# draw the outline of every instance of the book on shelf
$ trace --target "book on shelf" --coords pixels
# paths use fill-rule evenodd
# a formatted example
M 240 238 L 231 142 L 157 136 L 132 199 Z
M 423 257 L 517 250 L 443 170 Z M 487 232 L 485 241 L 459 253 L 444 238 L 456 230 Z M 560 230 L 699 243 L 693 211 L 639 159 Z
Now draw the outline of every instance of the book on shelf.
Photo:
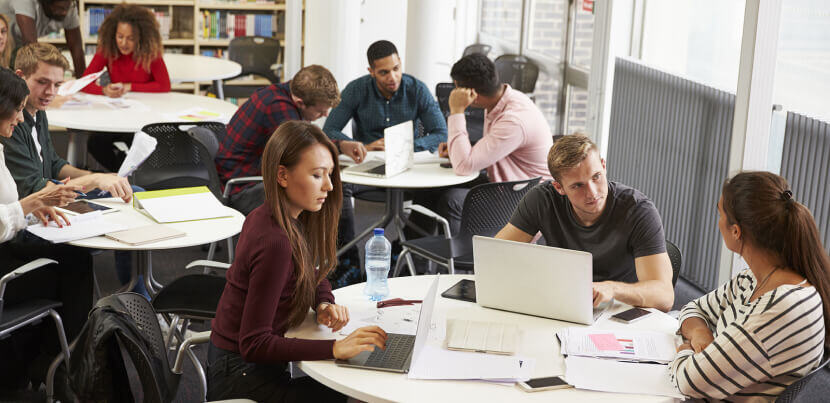
M 92 38 L 97 36 L 100 27 L 107 16 L 112 12 L 113 8 L 107 7 L 90 7 L 85 10 L 84 18 L 86 19 L 88 28 L 88 37 Z M 152 10 L 158 21 L 160 33 L 163 39 L 169 39 L 172 23 L 172 17 L 169 12 L 165 11 Z
M 204 39 L 232 39 L 236 37 L 247 36 L 256 36 L 273 37 L 277 29 L 277 19 L 275 15 L 271 14 L 240 13 L 217 10 L 203 10 L 202 17 L 199 22 L 201 37 Z

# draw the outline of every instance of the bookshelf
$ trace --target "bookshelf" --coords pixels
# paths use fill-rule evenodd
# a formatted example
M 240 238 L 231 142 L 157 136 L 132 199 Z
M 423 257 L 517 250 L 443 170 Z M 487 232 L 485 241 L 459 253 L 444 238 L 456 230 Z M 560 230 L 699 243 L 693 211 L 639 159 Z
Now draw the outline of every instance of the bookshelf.
M 165 52 L 202 55 L 217 57 L 225 57 L 231 39 L 235 36 L 258 34 L 278 38 L 283 49 L 281 57 L 284 53 L 285 12 L 286 6 L 283 0 L 260 0 L 256 1 L 234 0 L 136 0 L 129 3 L 147 7 L 153 10 L 160 22 Z M 124 0 L 78 0 L 85 53 L 92 54 L 97 46 L 97 28 L 112 8 Z M 179 83 L 173 86 L 173 90 L 202 94 L 211 83 Z M 54 44 L 60 47 L 65 47 L 65 40 L 61 31 L 56 35 L 40 38 L 39 41 Z M 268 83 L 264 80 L 254 80 L 238 79 L 228 85 L 246 85 Z

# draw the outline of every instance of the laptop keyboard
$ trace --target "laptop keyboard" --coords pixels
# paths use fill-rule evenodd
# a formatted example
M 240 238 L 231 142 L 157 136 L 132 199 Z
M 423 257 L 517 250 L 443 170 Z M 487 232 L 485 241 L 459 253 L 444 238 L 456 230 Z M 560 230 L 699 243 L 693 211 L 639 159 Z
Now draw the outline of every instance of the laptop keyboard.
M 383 165 L 380 165 L 365 172 L 372 174 L 383 175 L 385 175 L 385 164 L 381 164 Z
M 415 336 L 410 335 L 392 334 L 388 334 L 386 342 L 386 349 L 384 350 L 377 348 L 371 353 L 364 365 L 369 367 L 395 369 L 402 369 L 406 362 L 413 348 L 415 340 Z

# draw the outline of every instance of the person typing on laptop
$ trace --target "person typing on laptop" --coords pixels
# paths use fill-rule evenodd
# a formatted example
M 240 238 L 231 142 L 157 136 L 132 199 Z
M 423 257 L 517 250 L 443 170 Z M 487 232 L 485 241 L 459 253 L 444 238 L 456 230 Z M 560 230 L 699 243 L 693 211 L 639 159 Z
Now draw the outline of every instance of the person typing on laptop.
M 363 352 L 385 347 L 386 333 L 377 326 L 359 328 L 342 340 L 307 340 L 284 337 L 286 330 L 301 324 L 311 308 L 315 310 L 318 323 L 338 332 L 349 322 L 348 308 L 336 305 L 327 276 L 336 264 L 335 246 L 342 194 L 336 147 L 319 128 L 308 122 L 290 121 L 282 124 L 267 142 L 262 157 L 265 203 L 253 210 L 245 220 L 236 250 L 237 256 L 226 276 L 227 282 L 216 311 L 208 352 L 208 400 L 246 398 L 258 401 L 346 401 L 345 397 L 307 377 L 292 380 L 286 370 L 289 361 L 333 359 L 349 359 Z
M 594 306 L 613 299 L 635 306 L 652 307 L 665 311 L 671 308 L 674 298 L 671 263 L 665 248 L 665 237 L 660 216 L 652 202 L 641 192 L 623 184 L 607 181 L 605 161 L 600 157 L 597 146 L 583 134 L 567 135 L 556 141 L 548 153 L 548 166 L 554 181 L 540 184 L 524 196 L 507 225 L 497 234 L 497 238 L 529 243 L 539 231 L 549 246 L 590 252 L 593 257 L 593 294 Z

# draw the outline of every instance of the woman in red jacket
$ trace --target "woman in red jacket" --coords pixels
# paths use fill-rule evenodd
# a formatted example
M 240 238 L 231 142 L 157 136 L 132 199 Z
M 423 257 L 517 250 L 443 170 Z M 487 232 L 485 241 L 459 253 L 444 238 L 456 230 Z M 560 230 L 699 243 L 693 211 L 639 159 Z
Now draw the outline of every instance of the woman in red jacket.
M 108 15 L 100 26 L 97 51 L 83 75 L 99 72 L 106 67 L 109 75 L 109 82 L 102 86 L 94 81 L 81 91 L 92 94 L 103 95 L 115 98 L 120 97 L 129 92 L 169 92 L 171 87 L 168 71 L 163 60 L 163 48 L 158 22 L 152 11 L 142 6 L 120 4 Z M 109 171 L 117 172 L 126 154 L 116 152 L 113 143 L 119 140 L 131 145 L 133 134 L 98 134 L 90 136 L 87 147 L 90 154 Z
M 290 121 L 281 124 L 268 141 L 263 152 L 262 167 L 265 190 L 265 202 L 246 217 L 236 249 L 236 257 L 226 276 L 227 281 L 213 321 L 208 356 L 208 400 L 247 398 L 260 402 L 322 402 L 345 401 L 345 397 L 309 378 L 291 379 L 286 370 L 288 362 L 305 360 L 348 359 L 362 352 L 385 347 L 386 333 L 377 326 L 361 327 L 342 340 L 310 340 L 285 337 L 286 331 L 301 324 L 313 308 L 318 323 L 338 332 L 349 322 L 348 309 L 335 303 L 327 275 L 336 265 L 337 226 L 342 202 L 342 190 L 337 162 L 338 151 L 321 129 L 308 122 Z
M 97 72 L 106 67 L 110 77 L 110 83 L 103 87 L 93 82 L 82 90 L 86 93 L 119 97 L 130 91 L 141 92 L 169 92 L 171 87 L 168 72 L 162 57 L 163 49 L 158 21 L 152 11 L 142 6 L 123 4 L 116 7 L 106 18 L 100 26 L 97 52 L 84 72 L 85 75 Z

